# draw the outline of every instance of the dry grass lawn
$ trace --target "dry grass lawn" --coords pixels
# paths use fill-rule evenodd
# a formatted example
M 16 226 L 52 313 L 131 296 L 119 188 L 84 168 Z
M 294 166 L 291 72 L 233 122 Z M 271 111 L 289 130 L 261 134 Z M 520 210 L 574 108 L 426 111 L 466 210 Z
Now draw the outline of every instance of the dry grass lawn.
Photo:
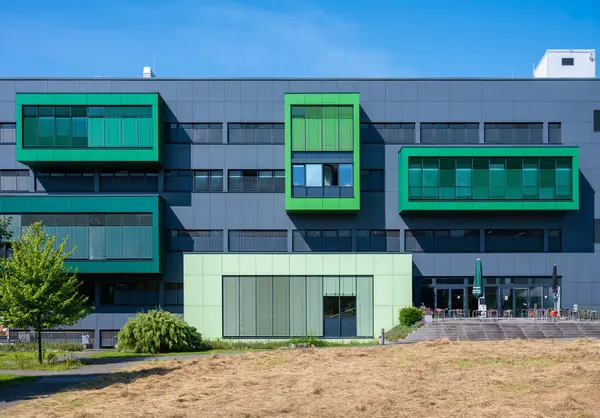
M 267 417 L 594 417 L 600 416 L 600 342 L 522 341 L 458 342 L 441 341 L 392 347 L 281 351 L 183 361 L 169 361 L 146 364 L 128 373 L 116 373 L 99 381 L 45 398 L 24 402 L 0 413 L 12 417 Z M 163 374 L 157 372 L 157 368 L 164 368 Z

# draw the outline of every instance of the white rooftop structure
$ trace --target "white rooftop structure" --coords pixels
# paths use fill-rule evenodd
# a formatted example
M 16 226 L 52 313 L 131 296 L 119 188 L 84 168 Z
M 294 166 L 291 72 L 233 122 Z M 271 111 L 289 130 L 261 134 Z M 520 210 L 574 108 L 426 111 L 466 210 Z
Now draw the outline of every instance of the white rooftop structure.
M 145 78 L 154 78 L 155 76 L 154 72 L 153 72 L 151 67 L 143 67 L 143 72 L 142 77 Z
M 533 72 L 534 78 L 595 78 L 595 49 L 577 49 L 573 50 L 563 49 L 548 49 L 545 53 L 541 60 L 535 68 Z

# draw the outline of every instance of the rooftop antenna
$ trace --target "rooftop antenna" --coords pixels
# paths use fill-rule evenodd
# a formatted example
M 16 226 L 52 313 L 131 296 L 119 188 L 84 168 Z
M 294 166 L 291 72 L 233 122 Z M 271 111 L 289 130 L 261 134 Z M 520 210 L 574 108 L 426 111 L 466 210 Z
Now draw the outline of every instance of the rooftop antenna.
M 155 53 L 154 51 L 152 54 L 152 67 L 154 72 L 155 72 L 156 74 Z

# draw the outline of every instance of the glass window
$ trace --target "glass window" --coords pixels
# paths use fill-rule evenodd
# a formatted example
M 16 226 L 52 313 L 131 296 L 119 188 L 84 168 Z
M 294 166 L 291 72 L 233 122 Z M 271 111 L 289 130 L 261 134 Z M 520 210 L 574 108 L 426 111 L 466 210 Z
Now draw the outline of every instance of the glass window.
M 327 187 L 328 186 L 339 186 L 338 173 L 338 166 L 333 164 L 323 164 L 323 185 Z
M 485 230 L 485 252 L 540 252 L 544 251 L 543 234 L 543 230 L 523 230 L 496 229 L 494 230 Z
M 320 164 L 306 164 L 306 187 L 323 187 L 323 166 Z
M 547 232 L 549 232 L 548 251 L 551 252 L 561 252 L 562 250 L 562 231 L 559 229 L 552 229 Z
M 209 189 L 208 173 L 210 173 L 206 170 L 198 170 L 194 172 L 194 191 L 208 191 Z
M 459 230 L 405 230 L 405 252 L 480 252 L 480 239 L 479 230 L 475 229 L 468 230 L 463 229 Z
M 550 157 L 529 157 L 523 158 L 515 157 L 503 158 L 499 157 L 489 158 L 478 157 L 474 158 L 414 158 L 409 158 L 408 176 L 409 200 L 416 200 L 568 200 L 572 199 L 572 159 L 567 157 L 556 158 Z M 361 179 L 366 179 L 368 174 L 361 170 Z
M 283 192 L 285 187 L 284 170 L 231 170 L 228 172 L 229 180 L 229 184 L 228 185 L 229 191 L 244 192 Z
M 548 142 L 551 143 L 558 143 L 558 144 L 562 143 L 561 134 L 561 123 L 549 123 L 548 126 Z
M 304 186 L 305 184 L 305 166 L 303 165 L 293 165 L 292 177 L 294 186 Z
M 223 191 L 223 171 L 221 170 L 211 170 L 210 173 L 209 186 L 210 190 L 214 192 L 218 192 Z
M 353 187 L 353 164 L 339 164 L 339 185 L 342 187 Z

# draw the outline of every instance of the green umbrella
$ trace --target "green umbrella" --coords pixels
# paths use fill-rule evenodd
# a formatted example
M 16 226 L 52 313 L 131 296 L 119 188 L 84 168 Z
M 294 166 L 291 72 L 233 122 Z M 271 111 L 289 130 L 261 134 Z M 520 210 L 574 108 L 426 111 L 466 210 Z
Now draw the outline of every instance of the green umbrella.
M 481 260 L 478 258 L 476 261 L 476 266 L 474 278 L 473 294 L 475 297 L 479 297 L 483 294 L 482 289 L 482 269 Z

